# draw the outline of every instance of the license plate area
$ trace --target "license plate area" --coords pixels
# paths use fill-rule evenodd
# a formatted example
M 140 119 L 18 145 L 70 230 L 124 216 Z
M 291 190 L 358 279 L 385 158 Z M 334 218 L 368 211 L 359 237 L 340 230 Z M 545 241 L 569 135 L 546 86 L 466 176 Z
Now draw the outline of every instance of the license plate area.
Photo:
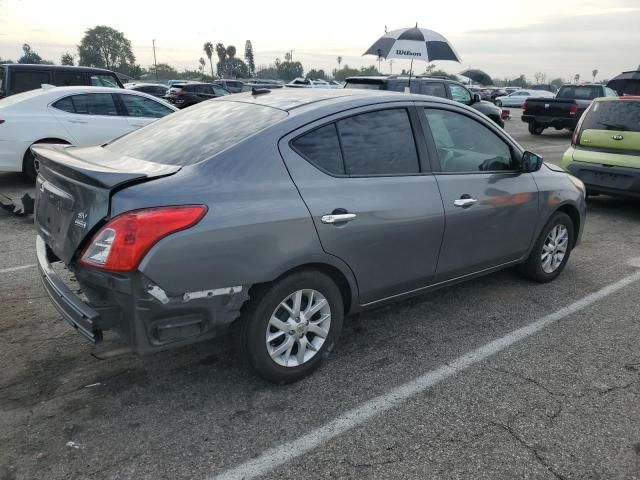
M 633 177 L 626 175 L 613 173 L 584 170 L 581 173 L 581 179 L 588 184 L 619 189 L 625 189 L 630 187 L 633 182 Z

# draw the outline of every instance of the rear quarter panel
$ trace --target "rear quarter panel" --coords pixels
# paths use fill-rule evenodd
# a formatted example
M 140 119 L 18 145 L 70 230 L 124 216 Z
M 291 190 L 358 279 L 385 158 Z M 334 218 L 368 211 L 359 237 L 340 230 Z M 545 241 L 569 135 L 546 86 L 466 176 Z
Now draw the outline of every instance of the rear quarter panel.
M 142 273 L 170 294 L 242 285 L 246 286 L 271 281 L 288 270 L 307 263 L 323 263 L 333 265 L 344 273 L 351 285 L 356 284 L 346 265 L 323 251 L 310 215 L 286 170 L 277 149 L 277 134 L 259 134 L 212 159 L 183 169 L 175 175 L 127 188 L 117 193 L 112 199 L 112 217 L 127 210 L 164 205 L 191 204 L 206 204 L 209 209 L 204 218 L 191 229 L 171 235 L 157 243 L 145 257 L 139 268 Z

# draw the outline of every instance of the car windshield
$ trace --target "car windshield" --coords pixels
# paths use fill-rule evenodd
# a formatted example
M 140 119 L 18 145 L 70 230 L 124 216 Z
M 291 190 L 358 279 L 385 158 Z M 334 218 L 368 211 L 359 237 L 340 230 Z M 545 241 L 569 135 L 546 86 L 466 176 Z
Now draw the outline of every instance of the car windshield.
M 261 105 L 226 101 L 207 101 L 177 113 L 165 117 L 146 127 L 119 138 L 104 147 L 115 153 L 158 163 L 184 166 L 194 164 L 211 157 L 216 154 L 286 117 L 287 113 L 281 110 Z
M 640 101 L 620 100 L 615 101 L 595 102 L 593 106 L 585 117 L 583 121 L 582 129 L 609 130 L 640 132 Z
M 556 98 L 576 99 L 587 100 L 592 100 L 602 95 L 600 87 L 595 85 L 579 86 L 571 85 L 573 86 L 563 86 L 558 93 Z

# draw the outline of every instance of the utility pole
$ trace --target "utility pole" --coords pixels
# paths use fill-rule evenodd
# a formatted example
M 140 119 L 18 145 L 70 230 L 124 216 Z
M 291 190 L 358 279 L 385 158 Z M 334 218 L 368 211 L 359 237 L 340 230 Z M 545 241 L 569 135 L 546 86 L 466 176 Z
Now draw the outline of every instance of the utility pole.
M 156 83 L 158 80 L 157 63 L 156 56 L 155 43 L 155 39 L 152 40 L 153 47 L 154 61 L 155 73 L 155 77 Z

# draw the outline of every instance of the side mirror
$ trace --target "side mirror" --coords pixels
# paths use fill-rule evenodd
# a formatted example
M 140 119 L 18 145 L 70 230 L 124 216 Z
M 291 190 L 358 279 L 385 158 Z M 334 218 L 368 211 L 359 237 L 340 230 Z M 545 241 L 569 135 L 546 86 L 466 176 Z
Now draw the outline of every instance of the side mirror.
M 480 94 L 474 93 L 472 99 L 472 104 L 479 103 L 481 100 Z
M 529 151 L 525 151 L 522 156 L 520 168 L 521 172 L 525 173 L 529 173 L 537 171 L 542 167 L 543 157 Z

